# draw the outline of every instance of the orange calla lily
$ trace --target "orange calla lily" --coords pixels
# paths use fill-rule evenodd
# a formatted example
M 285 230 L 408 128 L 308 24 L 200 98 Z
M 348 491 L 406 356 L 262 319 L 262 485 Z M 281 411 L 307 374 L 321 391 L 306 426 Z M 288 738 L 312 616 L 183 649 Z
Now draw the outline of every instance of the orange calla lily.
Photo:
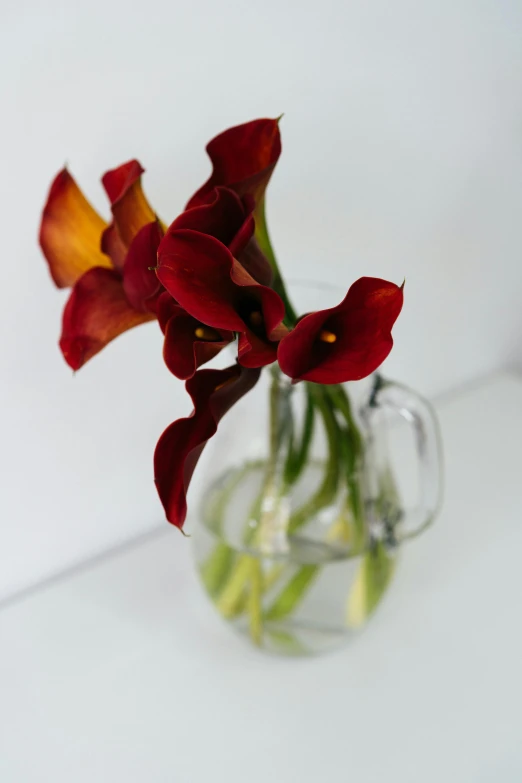
M 52 278 L 59 288 L 72 286 L 83 273 L 94 266 L 111 268 L 111 259 L 101 250 L 101 236 L 108 227 L 106 223 L 91 206 L 67 169 L 62 169 L 54 179 L 43 212 L 39 236 L 40 245 L 47 260 Z
M 150 299 L 152 291 L 161 288 L 153 272 L 148 267 L 156 264 L 156 250 L 163 233 L 141 189 L 141 176 L 143 169 L 137 161 L 132 161 L 104 174 L 103 182 L 110 199 L 114 220 L 108 225 L 89 203 L 66 168 L 59 172 L 52 184 L 43 212 L 40 230 L 40 243 L 54 281 L 58 287 L 74 287 L 65 309 L 60 346 L 67 363 L 76 370 L 118 335 L 132 327 L 156 317 L 149 307 L 137 306 L 140 296 L 139 285 L 143 286 L 143 300 Z M 150 237 L 145 242 L 139 231 L 148 224 Z M 136 261 L 135 241 L 139 246 L 140 257 Z M 128 274 L 124 268 L 127 257 L 129 261 Z

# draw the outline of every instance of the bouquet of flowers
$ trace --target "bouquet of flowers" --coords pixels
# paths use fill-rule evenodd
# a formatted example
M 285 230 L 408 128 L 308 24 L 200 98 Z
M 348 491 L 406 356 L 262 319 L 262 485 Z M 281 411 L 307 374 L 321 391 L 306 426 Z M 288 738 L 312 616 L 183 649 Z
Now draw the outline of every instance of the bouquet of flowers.
M 282 498 L 298 480 L 306 464 L 314 419 L 322 420 L 330 454 L 322 484 L 304 507 L 286 522 L 286 534 L 294 532 L 331 500 L 345 478 L 350 489 L 354 466 L 361 457 L 362 443 L 343 383 L 363 379 L 375 371 L 392 350 L 392 328 L 403 306 L 403 285 L 365 276 L 352 283 L 343 299 L 327 309 L 301 313 L 292 304 L 269 238 L 265 213 L 266 190 L 281 152 L 279 119 L 260 119 L 227 129 L 207 145 L 213 173 L 175 218 L 165 223 L 152 208 L 142 189 L 143 167 L 135 159 L 103 174 L 102 183 L 110 202 L 111 217 L 108 223 L 93 209 L 66 168 L 59 172 L 51 186 L 40 227 L 40 244 L 56 286 L 72 288 L 65 307 L 59 346 L 68 365 L 76 372 L 117 336 L 137 325 L 156 319 L 161 331 L 164 362 L 168 371 L 184 382 L 193 404 L 192 415 L 172 422 L 161 435 L 154 454 L 155 483 L 169 522 L 183 530 L 187 512 L 186 494 L 199 457 L 225 414 L 256 385 L 264 368 L 272 373 L 271 420 L 267 427 L 271 456 L 267 463 L 263 494 Z M 288 388 L 302 383 L 306 388 L 307 403 L 300 429 L 281 408 L 284 383 Z M 236 362 L 225 369 L 200 369 L 230 344 L 236 352 Z M 354 519 L 362 515 L 360 492 L 352 484 L 350 498 Z M 274 466 L 284 462 L 276 482 Z M 351 471 L 338 469 L 341 464 L 351 467 Z
M 216 432 L 219 420 L 257 382 L 262 368 L 277 362 L 282 372 L 295 382 L 305 380 L 320 384 L 336 384 L 364 378 L 375 371 L 392 350 L 391 331 L 403 305 L 403 288 L 381 279 L 363 277 L 353 283 L 343 301 L 332 308 L 299 316 L 291 306 L 268 234 L 265 213 L 265 192 L 281 152 L 279 120 L 260 119 L 227 130 L 213 139 L 206 148 L 214 169 L 206 183 L 188 200 L 185 210 L 167 226 L 156 214 L 143 193 L 141 178 L 144 170 L 136 159 L 105 173 L 101 180 L 111 204 L 112 220 L 108 225 L 93 209 L 66 168 L 53 181 L 43 213 L 39 241 L 56 286 L 73 288 L 64 311 L 59 345 L 67 363 L 76 371 L 123 331 L 155 319 L 163 332 L 163 354 L 166 366 L 176 377 L 184 381 L 194 404 L 193 414 L 170 425 L 160 438 L 154 460 L 156 485 L 169 522 L 182 529 L 186 515 L 186 491 L 204 445 Z M 237 364 L 223 370 L 199 370 L 231 342 L 237 342 Z

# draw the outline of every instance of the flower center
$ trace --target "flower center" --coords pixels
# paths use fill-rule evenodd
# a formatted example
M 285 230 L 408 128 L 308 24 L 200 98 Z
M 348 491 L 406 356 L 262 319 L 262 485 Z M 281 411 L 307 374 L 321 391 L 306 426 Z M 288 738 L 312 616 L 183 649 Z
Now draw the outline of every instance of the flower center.
M 237 305 L 237 312 L 247 328 L 255 334 L 261 339 L 265 339 L 265 331 L 264 320 L 261 303 L 254 297 L 247 294 L 242 296 Z
M 261 312 L 256 310 L 253 310 L 249 315 L 249 320 L 252 326 L 261 326 L 263 322 L 263 318 Z
M 324 329 L 319 332 L 319 339 L 324 342 L 331 344 L 336 342 L 337 338 L 336 334 L 330 331 Z
M 233 383 L 236 379 L 235 377 L 231 377 L 221 383 L 214 388 L 214 393 L 229 385 Z
M 221 337 L 217 331 L 209 327 L 204 326 L 200 326 L 195 329 L 194 334 L 197 339 L 207 341 L 220 341 Z

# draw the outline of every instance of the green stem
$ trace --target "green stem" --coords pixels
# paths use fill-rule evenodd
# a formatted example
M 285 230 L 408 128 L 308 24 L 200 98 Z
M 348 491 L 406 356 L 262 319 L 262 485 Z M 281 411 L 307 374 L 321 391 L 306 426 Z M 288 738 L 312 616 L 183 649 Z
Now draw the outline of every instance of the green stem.
M 260 534 L 263 529 L 263 499 L 272 496 L 268 506 L 277 515 L 277 503 L 287 487 L 296 479 L 306 464 L 313 432 L 314 412 L 318 412 L 324 424 L 328 448 L 328 454 L 323 481 L 312 497 L 290 517 L 288 532 L 293 532 L 309 521 L 323 508 L 335 501 L 342 470 L 349 490 L 348 504 L 351 510 L 349 525 L 355 527 L 354 549 L 362 548 L 364 533 L 364 508 L 359 483 L 359 470 L 363 455 L 363 442 L 352 413 L 349 399 L 342 387 L 306 384 L 307 402 L 301 436 L 297 447 L 290 443 L 288 429 L 291 425 L 291 412 L 283 399 L 288 390 L 281 386 L 280 378 L 274 373 L 270 396 L 270 418 L 269 433 L 270 453 L 262 490 L 253 507 L 248 519 L 258 519 L 257 529 L 249 527 L 245 539 L 247 545 L 259 546 Z M 301 565 L 264 613 L 263 598 L 286 570 L 280 562 L 264 575 L 262 563 L 258 555 L 245 553 L 230 563 L 222 552 L 223 566 L 218 568 L 222 590 L 217 601 L 218 608 L 225 617 L 231 618 L 246 611 L 251 637 L 256 644 L 261 644 L 264 632 L 263 622 L 280 620 L 292 613 L 304 598 L 321 572 L 320 565 Z M 281 463 L 287 443 L 291 444 L 283 467 Z M 268 526 L 264 529 L 269 544 L 271 533 Z M 223 570 L 229 570 L 223 587 Z
M 364 512 L 364 504 L 361 492 L 359 469 L 356 467 L 359 462 L 357 458 L 356 444 L 356 440 L 353 436 L 353 431 L 341 427 L 341 454 L 346 474 L 346 482 L 348 490 L 348 496 L 347 500 L 348 506 L 351 510 L 351 521 L 355 534 L 351 541 L 353 550 L 358 551 L 363 549 L 366 543 L 366 530 Z
M 359 431 L 358 426 L 354 418 L 349 398 L 344 388 L 341 384 L 324 386 L 326 395 L 330 397 L 334 405 L 339 411 L 345 420 L 349 430 L 353 433 L 353 438 L 357 451 L 357 455 L 361 454 L 363 445 L 363 441 Z
M 362 625 L 377 607 L 388 587 L 394 573 L 396 559 L 389 554 L 383 542 L 379 541 L 375 543 L 366 550 L 361 560 L 359 568 L 349 594 L 346 609 L 346 620 L 349 627 L 356 628 Z
M 293 533 L 320 510 L 335 500 L 339 479 L 339 428 L 333 410 L 323 389 L 320 385 L 315 384 L 309 388 L 324 422 L 328 444 L 329 454 L 326 466 L 324 479 L 316 493 L 299 509 L 290 517 L 289 532 Z
M 289 421 L 285 421 L 287 412 L 284 405 L 283 396 L 288 392 L 281 387 L 281 377 L 278 369 L 272 369 L 272 381 L 269 394 L 269 458 L 267 463 L 267 467 L 265 483 L 265 493 L 273 494 L 278 492 L 280 488 L 276 486 L 281 483 L 278 479 L 278 475 L 282 456 L 281 452 L 282 442 L 286 433 Z
M 295 447 L 293 431 L 291 434 L 288 455 L 284 471 L 284 482 L 286 487 L 289 487 L 296 483 L 306 465 L 309 451 L 313 436 L 314 426 L 315 405 L 313 397 L 307 384 L 306 387 L 306 406 L 301 436 L 299 444 Z
M 264 587 L 263 582 L 263 573 L 261 561 L 256 557 L 248 556 L 250 568 L 250 589 L 248 603 L 250 634 L 252 639 L 256 645 L 261 646 L 263 637 L 263 624 L 262 599 Z
M 340 466 L 344 465 L 349 494 L 348 500 L 351 508 L 355 536 L 353 544 L 355 550 L 362 550 L 365 543 L 364 509 L 361 495 L 359 469 L 362 457 L 362 439 L 352 414 L 350 402 L 345 390 L 340 386 L 324 386 L 320 387 L 308 385 L 309 398 L 313 405 L 317 405 L 324 421 L 328 444 L 329 456 L 322 485 L 312 498 L 292 516 L 289 530 L 293 531 L 306 522 L 322 508 L 334 500 L 337 492 Z M 310 590 L 322 570 L 316 565 L 303 565 L 298 570 L 267 611 L 265 615 L 265 621 L 280 620 L 292 613 Z M 338 423 L 335 416 L 336 409 L 345 420 L 346 426 Z
M 200 571 L 203 582 L 210 596 L 215 599 L 222 590 L 227 579 L 231 572 L 236 560 L 236 553 L 224 540 L 219 542 L 202 566 Z M 241 470 L 229 476 L 220 488 L 213 490 L 203 512 L 208 524 L 216 536 L 223 536 L 224 516 L 226 509 L 232 495 L 245 476 L 252 468 L 253 463 L 247 463 Z
M 233 566 L 235 559 L 235 554 L 231 547 L 224 541 L 220 541 L 213 550 L 208 558 L 200 569 L 201 577 L 209 595 L 213 598 L 217 596 L 221 590 Z
M 272 382 L 270 390 L 269 441 L 269 457 L 267 463 L 258 528 L 257 542 L 261 551 L 268 554 L 276 552 L 280 553 L 288 549 L 287 536 L 289 505 L 285 493 L 284 470 L 292 427 L 292 412 L 289 404 L 290 382 L 282 376 L 278 368 L 272 367 Z
M 285 320 L 290 327 L 294 326 L 297 321 L 297 315 L 290 301 L 269 236 L 266 218 L 265 203 L 264 197 L 255 210 L 255 220 L 256 224 L 255 237 L 260 248 L 268 260 L 272 268 L 273 274 L 272 287 L 279 295 L 283 301 L 285 308 L 286 316 Z
M 285 397 L 289 391 L 282 386 L 279 372 L 274 369 L 270 391 L 269 436 L 269 456 L 262 488 L 250 511 L 249 521 L 256 520 L 257 526 L 248 526 L 245 531 L 244 538 L 245 545 L 251 548 L 266 548 L 269 552 L 272 545 L 276 546 L 285 526 L 285 509 L 280 505 L 284 489 L 283 482 L 283 465 L 285 440 L 290 420 Z M 249 613 L 251 634 L 256 643 L 260 643 L 262 632 L 260 621 L 262 614 L 260 599 L 264 589 L 262 565 L 258 556 L 250 553 L 245 553 L 228 564 L 228 578 L 225 582 L 221 581 L 222 590 L 216 602 L 218 610 L 226 617 L 234 617 L 246 608 Z M 220 560 L 219 545 L 216 549 L 216 559 Z
M 235 557 L 229 564 L 224 578 L 220 583 L 221 592 L 216 602 L 217 608 L 224 617 L 232 618 L 240 614 L 245 610 L 247 603 L 247 584 L 251 571 L 247 564 L 251 555 L 234 553 Z M 263 487 L 252 504 L 248 517 L 248 521 L 260 519 L 263 494 Z M 252 547 L 260 528 L 247 525 L 242 538 L 246 547 Z M 221 545 L 219 543 L 214 551 L 218 552 Z
M 362 549 L 366 543 L 364 511 L 364 503 L 361 490 L 361 472 L 363 467 L 364 451 L 363 440 L 353 414 L 349 398 L 343 386 L 339 385 L 333 385 L 324 388 L 328 397 L 344 419 L 345 427 L 341 426 L 341 453 L 346 473 L 346 480 L 349 494 L 348 502 L 352 512 L 356 535 L 356 539 L 353 543 L 356 549 Z
M 232 618 L 241 612 L 244 607 L 244 599 L 245 593 L 251 573 L 251 556 L 244 554 L 237 559 L 231 572 L 221 593 L 216 601 L 216 606 L 219 612 L 226 618 Z
M 283 619 L 290 614 L 296 607 L 317 576 L 320 570 L 319 566 L 312 564 L 301 566 L 266 612 L 264 616 L 265 621 L 275 621 Z
M 339 451 L 341 438 L 332 403 L 322 386 L 313 384 L 306 387 L 308 395 L 307 417 L 310 422 L 310 413 L 316 406 L 324 422 L 329 452 L 323 482 L 315 494 L 290 518 L 289 531 L 293 532 L 304 524 L 322 508 L 331 503 L 336 496 L 340 475 Z M 249 624 L 252 637 L 257 644 L 262 632 L 261 621 L 258 615 L 260 603 L 258 590 L 259 582 L 253 571 L 252 556 L 244 554 L 236 562 L 217 604 L 223 616 L 234 617 L 246 608 L 249 614 Z M 288 615 L 304 597 L 321 571 L 318 566 L 302 565 L 272 604 L 264 618 L 272 620 Z M 271 452 L 264 488 L 252 508 L 262 521 L 260 510 L 261 500 L 268 486 L 273 487 L 274 475 L 277 471 L 276 462 L 280 455 L 281 447 L 280 393 L 278 379 L 274 378 L 270 394 L 271 404 L 270 442 Z M 276 581 L 281 569 L 276 565 L 263 584 L 264 592 Z M 311 430 L 307 435 L 305 426 L 302 444 L 304 466 L 311 439 Z M 249 544 L 254 536 L 249 535 Z M 256 595 L 251 594 L 256 587 Z

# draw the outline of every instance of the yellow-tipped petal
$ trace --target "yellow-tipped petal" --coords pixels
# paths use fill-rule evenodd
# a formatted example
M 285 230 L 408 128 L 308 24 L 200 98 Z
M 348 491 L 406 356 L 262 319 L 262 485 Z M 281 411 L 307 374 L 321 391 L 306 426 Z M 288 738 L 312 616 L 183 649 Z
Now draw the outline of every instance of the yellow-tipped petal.
M 46 204 L 43 211 L 39 237 L 41 247 L 48 262 L 51 274 L 56 285 L 61 288 L 71 286 L 89 269 L 96 266 L 111 268 L 111 261 L 101 250 L 101 237 L 107 225 L 89 203 L 68 171 L 64 168 L 56 177 L 51 186 Z

